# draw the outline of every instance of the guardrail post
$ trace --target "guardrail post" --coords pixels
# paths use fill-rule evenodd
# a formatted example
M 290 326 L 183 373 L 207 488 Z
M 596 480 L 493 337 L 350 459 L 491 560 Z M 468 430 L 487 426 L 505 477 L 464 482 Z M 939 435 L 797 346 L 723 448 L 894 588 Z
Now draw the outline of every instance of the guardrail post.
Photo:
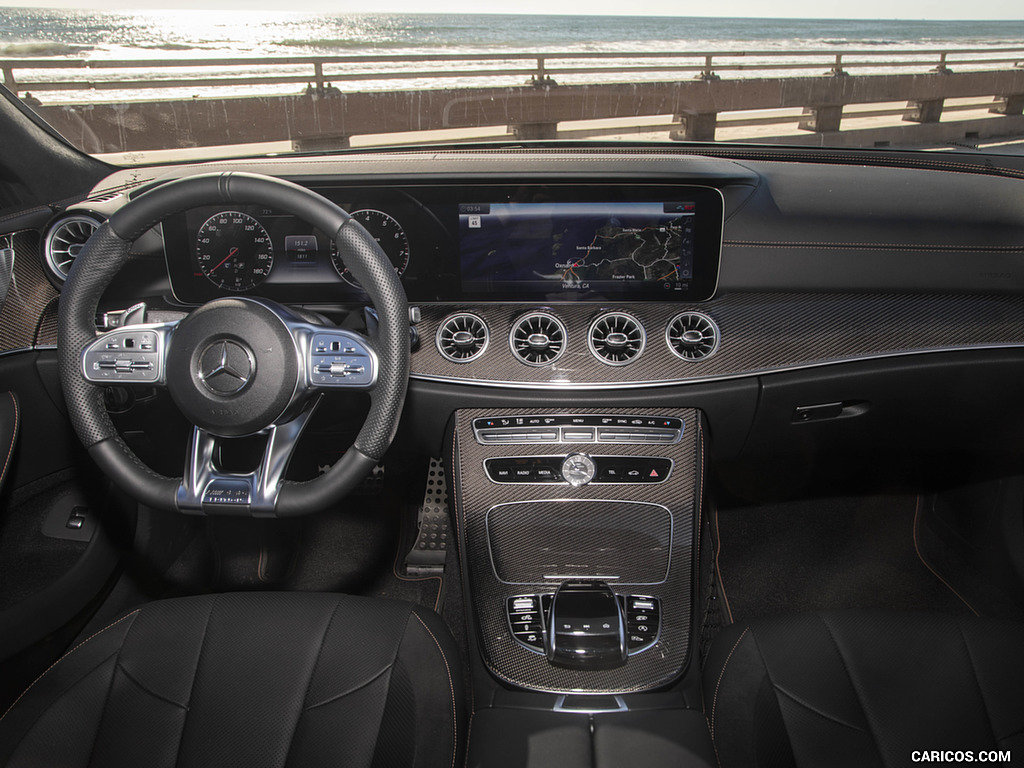
M 843 105 L 822 105 L 805 107 L 803 111 L 803 117 L 798 124 L 798 129 L 820 133 L 839 132 L 843 109 Z
M 675 119 L 680 124 L 680 129 L 671 131 L 669 135 L 670 140 L 685 141 L 714 141 L 717 125 L 717 112 L 703 112 L 688 111 L 677 115 Z
M 705 55 L 705 64 L 701 73 L 698 77 L 698 79 L 706 81 L 717 81 L 721 78 L 713 70 L 713 55 Z
M 940 122 L 944 104 L 944 99 L 935 99 L 931 100 L 912 101 L 908 102 L 907 110 L 903 113 L 902 121 L 922 123 L 936 123 Z
M 316 89 L 318 93 L 323 92 L 325 84 L 322 62 L 314 62 L 314 80 Z
M 527 84 L 537 87 L 545 87 L 556 86 L 557 82 L 547 74 L 545 67 L 545 58 L 542 56 L 537 56 L 537 70 L 531 77 Z
M 947 65 L 947 58 L 948 52 L 942 52 L 940 55 L 940 60 L 937 66 L 932 71 L 933 73 L 944 74 L 951 74 L 952 70 Z
M 18 94 L 18 84 L 14 76 L 13 67 L 3 66 L 4 85 L 13 93 L 17 96 Z
M 508 129 L 509 133 L 513 134 L 516 138 L 526 140 L 549 140 L 557 138 L 558 130 L 558 122 L 541 122 L 539 123 L 523 123 L 510 125 Z
M 1024 114 L 1024 94 L 1014 94 L 996 97 L 994 105 L 990 108 L 989 112 L 994 114 L 1011 115 L 1020 115 Z
M 828 74 L 832 76 L 848 76 L 848 72 L 842 69 L 842 58 L 843 54 L 837 53 L 835 56 L 835 61 L 833 67 Z

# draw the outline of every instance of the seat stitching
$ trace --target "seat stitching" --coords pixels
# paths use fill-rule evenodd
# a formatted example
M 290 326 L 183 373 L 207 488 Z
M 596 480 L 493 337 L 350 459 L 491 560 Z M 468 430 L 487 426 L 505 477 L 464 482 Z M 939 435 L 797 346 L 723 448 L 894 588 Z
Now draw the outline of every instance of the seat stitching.
M 386 673 L 392 668 L 392 664 L 388 664 L 376 673 L 362 682 L 342 692 L 314 704 L 304 707 L 303 712 L 309 711 L 331 703 L 345 697 L 362 689 L 373 683 Z
M 3 464 L 3 468 L 0 471 L 0 486 L 4 481 L 17 439 L 20 419 L 20 412 L 17 399 L 13 392 L 8 391 L 7 394 L 11 399 L 14 411 L 14 422 L 8 452 Z
M 717 765 L 721 768 L 722 765 L 720 755 L 717 748 L 717 745 L 712 735 L 711 741 L 715 755 Z M 711 733 L 711 725 L 706 713 L 704 716 L 707 729 L 708 727 L 709 737 Z
M 448 680 L 452 707 L 453 733 L 453 748 L 451 764 L 454 768 L 456 760 L 458 739 L 457 728 L 457 710 L 455 692 L 450 668 L 445 654 L 439 642 L 431 630 L 415 611 L 411 611 L 413 615 L 432 639 L 438 650 L 444 663 Z
M 914 548 L 919 560 L 934 576 L 962 602 L 966 605 L 969 610 L 976 616 L 980 616 L 979 612 L 927 561 L 920 550 L 918 542 L 919 518 L 920 514 L 922 497 L 919 492 L 916 502 L 913 529 L 912 533 Z
M 870 736 L 878 754 L 882 764 L 885 765 L 886 761 L 877 737 L 871 727 L 871 722 L 846 660 L 833 633 L 831 628 L 823 615 L 819 613 L 814 614 L 821 622 L 834 646 L 852 690 L 858 705 L 864 717 L 867 728 L 866 733 Z
M 15 747 L 17 749 L 31 734 L 40 721 L 56 706 L 61 698 L 71 692 L 107 662 L 118 654 L 119 649 L 113 651 L 97 663 L 93 668 L 89 670 L 69 686 L 63 690 L 59 696 L 50 702 L 43 708 L 39 714 L 25 730 L 21 739 Z
M 91 640 L 111 628 L 130 618 L 134 617 L 139 613 L 139 609 L 137 609 L 98 631 L 86 639 L 64 654 L 33 681 L 18 697 L 8 708 L 0 718 L 0 723 L 27 693 L 48 673 L 62 661 Z
M 811 712 L 825 719 L 850 729 L 863 733 L 865 733 L 865 729 L 857 726 L 819 709 L 795 694 L 787 690 L 773 681 L 773 687 L 780 693 Z
M 316 673 L 325 645 L 326 637 L 329 632 L 343 600 L 344 599 L 340 597 L 336 599 L 335 606 L 327 623 L 322 634 L 317 654 L 308 676 L 302 700 L 304 704 L 308 696 L 311 685 Z M 304 707 L 299 710 L 298 715 L 293 726 L 286 753 L 281 765 L 286 766 L 291 749 L 294 743 L 295 736 L 301 722 L 303 713 L 308 710 Z M 262 547 L 261 549 L 261 560 L 262 558 Z
M 103 726 L 104 713 L 108 705 L 117 675 L 117 669 L 121 651 L 124 645 L 123 642 L 114 655 L 116 659 L 114 668 L 111 673 L 104 699 L 100 708 L 100 718 L 94 734 L 87 759 L 85 765 L 89 767 L 92 763 L 95 751 Z
M 983 707 L 994 745 L 998 746 L 1001 741 L 995 734 L 994 725 L 986 698 L 979 679 L 975 662 L 961 622 L 956 616 L 956 624 L 961 636 L 967 655 Z
M 209 625 L 215 606 L 222 596 L 218 593 L 210 603 L 210 607 L 206 619 L 203 630 L 203 637 L 198 657 L 193 672 L 193 676 L 192 683 L 190 687 L 188 702 L 184 709 L 186 713 L 182 725 L 176 750 L 175 761 L 175 768 L 176 768 L 180 760 L 181 747 L 184 741 L 184 737 L 187 727 L 189 714 L 191 709 L 192 697 L 198 676 L 198 672 L 207 643 Z
M 128 679 L 144 692 L 157 699 L 183 710 L 189 709 L 186 705 L 174 701 L 152 690 L 135 677 L 123 664 L 119 659 L 117 662 L 117 668 L 121 670 Z
M 737 648 L 749 631 L 749 625 L 742 632 L 727 656 L 721 670 L 717 681 L 713 698 L 710 725 L 710 734 L 713 741 L 714 741 L 716 711 L 718 694 L 725 672 L 732 657 Z

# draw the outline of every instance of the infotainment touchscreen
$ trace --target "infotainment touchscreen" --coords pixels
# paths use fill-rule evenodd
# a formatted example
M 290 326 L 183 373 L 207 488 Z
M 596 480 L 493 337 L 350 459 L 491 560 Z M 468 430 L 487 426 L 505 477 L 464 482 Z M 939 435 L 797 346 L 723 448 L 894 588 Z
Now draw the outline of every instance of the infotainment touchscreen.
M 713 293 L 717 275 L 721 212 L 709 195 L 697 194 L 686 199 L 600 202 L 552 201 L 467 202 L 458 205 L 458 243 L 462 294 L 468 298 L 514 300 L 571 300 L 599 297 L 611 300 L 651 300 L 704 299 Z M 707 252 L 697 259 L 699 249 Z
M 470 293 L 534 295 L 557 293 L 590 292 L 608 295 L 655 294 L 667 299 L 687 290 L 694 275 L 694 243 L 696 203 L 692 201 L 658 202 L 577 203 L 567 202 L 541 203 L 460 204 L 459 209 L 459 247 L 463 290 Z

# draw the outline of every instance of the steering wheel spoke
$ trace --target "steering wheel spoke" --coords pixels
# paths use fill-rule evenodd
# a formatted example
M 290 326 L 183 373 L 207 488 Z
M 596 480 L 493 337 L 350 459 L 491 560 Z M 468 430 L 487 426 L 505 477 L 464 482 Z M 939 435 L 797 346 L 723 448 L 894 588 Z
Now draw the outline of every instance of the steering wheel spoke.
M 179 322 L 175 321 L 166 323 L 132 325 L 102 333 L 83 349 L 81 357 L 83 377 L 88 381 L 99 384 L 135 384 L 162 385 L 166 383 L 166 356 L 170 338 Z
M 274 517 L 279 491 L 296 445 L 319 400 L 313 397 L 296 417 L 284 423 L 271 426 L 266 431 L 266 445 L 259 466 L 250 473 L 231 473 L 222 471 L 217 465 L 218 449 L 218 437 L 199 427 L 194 430 L 184 474 L 177 493 L 177 504 L 180 511 L 190 514 L 219 514 L 262 517 Z

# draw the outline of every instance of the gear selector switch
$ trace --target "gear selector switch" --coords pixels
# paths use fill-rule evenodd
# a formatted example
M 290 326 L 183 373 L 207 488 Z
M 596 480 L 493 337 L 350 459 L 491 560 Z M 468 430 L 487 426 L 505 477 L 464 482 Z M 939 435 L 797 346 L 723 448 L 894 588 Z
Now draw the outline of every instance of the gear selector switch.
M 627 656 L 626 625 L 621 604 L 615 594 L 604 581 L 568 581 L 562 583 L 552 600 L 546 642 L 546 651 L 549 662 L 557 666 L 585 669 L 607 669 L 620 666 L 625 663 Z

